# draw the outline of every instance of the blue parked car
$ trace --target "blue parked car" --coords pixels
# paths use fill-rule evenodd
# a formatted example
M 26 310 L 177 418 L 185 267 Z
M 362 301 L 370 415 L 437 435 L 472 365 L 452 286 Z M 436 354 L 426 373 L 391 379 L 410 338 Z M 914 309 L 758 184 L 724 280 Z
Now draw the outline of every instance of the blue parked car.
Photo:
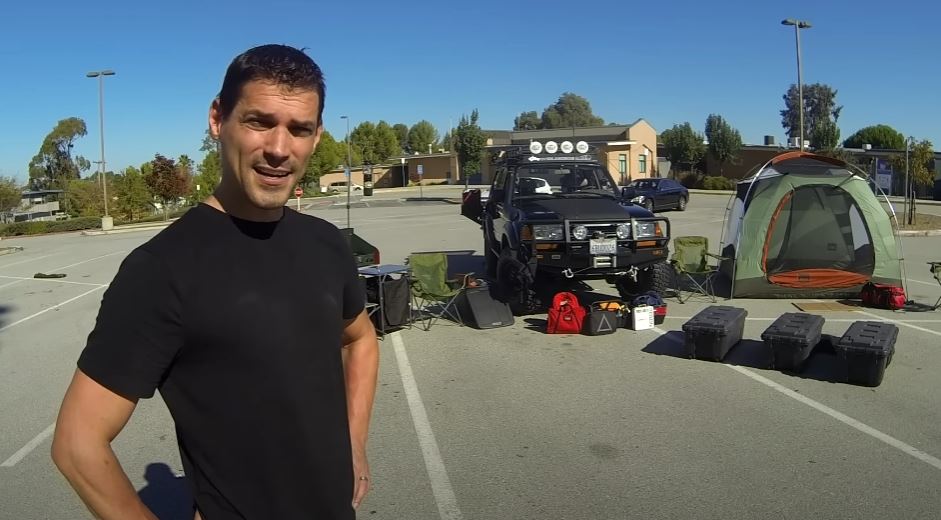
M 689 198 L 688 189 L 675 180 L 656 178 L 635 179 L 621 190 L 623 199 L 644 207 L 650 211 L 669 209 L 677 209 L 683 212 L 686 208 Z

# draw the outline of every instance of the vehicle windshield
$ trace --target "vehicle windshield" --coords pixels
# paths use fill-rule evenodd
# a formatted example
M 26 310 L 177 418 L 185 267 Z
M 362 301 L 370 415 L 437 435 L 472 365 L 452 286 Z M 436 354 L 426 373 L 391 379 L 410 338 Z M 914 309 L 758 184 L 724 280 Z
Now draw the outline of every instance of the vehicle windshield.
M 609 176 L 602 167 L 596 164 L 546 164 L 519 166 L 516 171 L 516 184 L 514 188 L 515 195 L 519 197 L 532 196 L 561 196 L 582 193 L 593 193 L 601 195 L 616 195 L 615 187 Z
M 637 188 L 652 189 L 656 189 L 658 185 L 658 180 L 643 179 L 645 180 L 638 180 L 632 181 L 629 185 L 630 187 Z

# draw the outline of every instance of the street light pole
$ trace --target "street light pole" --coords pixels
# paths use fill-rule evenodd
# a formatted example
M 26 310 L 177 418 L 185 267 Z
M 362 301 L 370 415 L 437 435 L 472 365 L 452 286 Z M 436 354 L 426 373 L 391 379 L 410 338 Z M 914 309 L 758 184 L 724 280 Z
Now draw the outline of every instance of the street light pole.
M 105 230 L 111 229 L 113 225 L 113 221 L 109 215 L 108 206 L 107 185 L 105 161 L 104 128 L 103 95 L 103 82 L 104 76 L 112 76 L 116 73 L 112 70 L 100 70 L 86 73 L 86 77 L 93 78 L 98 78 L 99 89 L 99 108 L 100 130 L 100 170 L 102 177 L 103 194 L 104 204 L 104 214 L 102 218 L 102 229 Z
M 346 171 L 347 177 L 347 201 L 346 205 L 347 219 L 347 228 L 351 228 L 350 221 L 350 210 L 351 204 L 350 200 L 352 188 L 352 176 L 351 153 L 350 130 L 349 117 L 342 114 L 341 119 L 346 119 L 347 126 L 346 139 L 348 147 L 347 167 Z
M 798 78 L 799 102 L 799 140 L 800 138 L 799 147 L 800 152 L 804 150 L 804 113 L 803 92 L 800 37 L 800 29 L 811 28 L 811 24 L 806 21 L 797 20 L 788 18 L 782 21 L 781 25 L 793 25 L 795 29 Z

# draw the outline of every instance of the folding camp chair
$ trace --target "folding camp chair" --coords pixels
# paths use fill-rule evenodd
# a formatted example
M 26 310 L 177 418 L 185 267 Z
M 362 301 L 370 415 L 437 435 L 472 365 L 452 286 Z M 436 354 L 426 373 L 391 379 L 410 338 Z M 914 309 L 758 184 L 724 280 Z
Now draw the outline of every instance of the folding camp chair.
M 936 280 L 941 286 L 941 262 L 927 262 L 930 267 L 930 271 L 933 275 Z M 933 308 L 936 311 L 941 305 L 941 298 L 940 296 Z
M 717 303 L 714 293 L 713 278 L 718 273 L 717 267 L 709 264 L 710 257 L 720 261 L 724 258 L 708 252 L 708 238 L 703 236 L 683 236 L 674 238 L 674 254 L 670 261 L 676 270 L 675 288 L 679 302 L 684 303 L 690 299 L 695 293 L 709 298 L 712 302 Z M 684 299 L 684 292 L 687 293 Z
M 422 325 L 423 330 L 428 331 L 437 320 L 443 317 L 447 317 L 459 324 L 463 325 L 458 308 L 455 304 L 457 298 L 467 286 L 470 275 L 464 275 L 458 280 L 449 280 L 447 276 L 447 256 L 443 253 L 413 253 L 408 258 L 411 275 L 411 289 L 419 319 Z

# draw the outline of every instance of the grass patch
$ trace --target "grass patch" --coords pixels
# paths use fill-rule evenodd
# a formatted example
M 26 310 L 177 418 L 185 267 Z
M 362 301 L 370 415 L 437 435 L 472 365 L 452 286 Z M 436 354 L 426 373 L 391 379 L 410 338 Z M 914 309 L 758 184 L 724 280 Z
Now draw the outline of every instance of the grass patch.
M 898 215 L 900 229 L 905 230 L 934 230 L 941 229 L 941 216 L 926 214 L 916 213 L 914 222 L 909 226 L 908 221 L 904 215 Z

